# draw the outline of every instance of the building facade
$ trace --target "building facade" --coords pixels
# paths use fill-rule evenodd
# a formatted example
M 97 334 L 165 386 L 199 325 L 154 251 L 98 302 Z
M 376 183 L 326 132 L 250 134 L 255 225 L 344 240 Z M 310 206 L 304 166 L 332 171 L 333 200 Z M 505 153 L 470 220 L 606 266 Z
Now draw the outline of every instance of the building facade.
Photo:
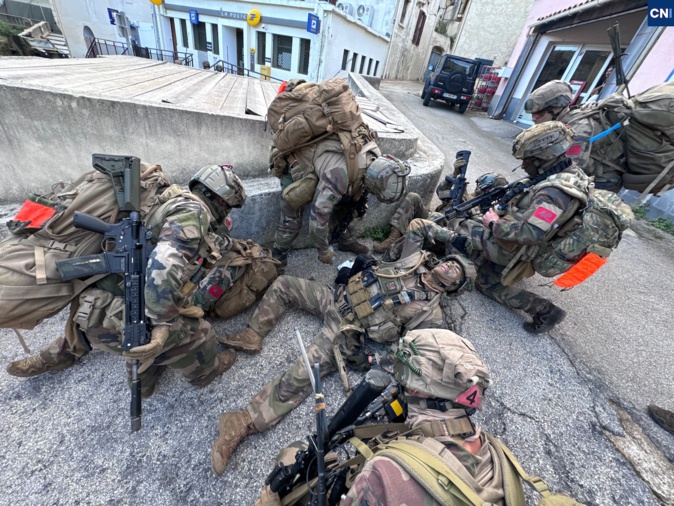
M 196 66 L 220 64 L 239 73 L 253 72 L 283 80 L 299 77 L 312 81 L 318 81 L 339 75 L 343 71 L 351 71 L 368 76 L 380 77 L 383 71 L 389 42 L 386 32 L 385 10 L 377 5 L 333 5 L 327 2 L 290 0 L 225 1 L 215 3 L 207 0 L 169 0 L 156 8 L 160 39 L 164 49 L 192 53 Z

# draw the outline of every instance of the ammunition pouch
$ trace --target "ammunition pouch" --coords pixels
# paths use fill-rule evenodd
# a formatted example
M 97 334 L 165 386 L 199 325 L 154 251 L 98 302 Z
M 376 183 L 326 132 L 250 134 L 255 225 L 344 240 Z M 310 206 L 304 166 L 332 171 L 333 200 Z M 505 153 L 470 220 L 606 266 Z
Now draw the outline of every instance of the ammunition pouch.
M 285 187 L 282 192 L 282 198 L 294 209 L 300 209 L 312 202 L 318 182 L 318 176 L 313 172 L 309 174 Z

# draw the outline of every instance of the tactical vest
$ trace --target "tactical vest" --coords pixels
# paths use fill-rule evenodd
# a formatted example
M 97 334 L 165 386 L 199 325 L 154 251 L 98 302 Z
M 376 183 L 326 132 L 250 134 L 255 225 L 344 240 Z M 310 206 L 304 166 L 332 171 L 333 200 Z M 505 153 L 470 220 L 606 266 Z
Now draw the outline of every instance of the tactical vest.
M 561 253 L 551 243 L 555 237 L 566 235 L 578 226 L 578 220 L 573 220 L 584 209 L 587 204 L 591 188 L 590 179 L 576 166 L 574 171 L 568 170 L 551 176 L 544 181 L 533 187 L 531 191 L 524 194 L 521 198 L 511 201 L 508 214 L 519 221 L 524 221 L 523 215 L 530 207 L 533 200 L 538 192 L 547 188 L 554 188 L 561 191 L 572 199 L 567 208 L 563 210 L 561 216 L 555 218 L 555 224 L 545 234 L 543 241 L 537 245 L 524 246 L 506 251 L 501 250 L 505 255 L 501 257 L 501 262 L 504 258 L 510 258 L 507 263 L 495 262 L 506 266 L 502 274 L 502 281 L 504 285 L 508 286 L 523 278 L 533 276 L 535 271 L 531 263 L 542 250 L 550 254 Z
M 420 251 L 403 259 L 393 262 L 382 262 L 351 277 L 347 286 L 346 295 L 347 309 L 343 315 L 349 324 L 357 320 L 367 332 L 368 337 L 376 342 L 385 343 L 397 338 L 401 335 L 403 327 L 407 329 L 412 328 L 437 306 L 442 294 L 426 289 L 421 280 L 421 275 L 429 270 L 424 264 L 427 257 L 425 252 Z M 394 308 L 419 300 L 428 302 L 425 308 L 411 321 L 403 323 Z

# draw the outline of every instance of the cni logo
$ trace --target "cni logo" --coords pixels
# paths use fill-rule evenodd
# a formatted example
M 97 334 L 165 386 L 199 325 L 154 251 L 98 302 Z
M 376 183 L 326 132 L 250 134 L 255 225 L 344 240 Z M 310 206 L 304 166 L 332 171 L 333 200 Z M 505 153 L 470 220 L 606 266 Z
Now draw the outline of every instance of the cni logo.
M 674 26 L 674 0 L 649 0 L 648 5 L 648 26 Z

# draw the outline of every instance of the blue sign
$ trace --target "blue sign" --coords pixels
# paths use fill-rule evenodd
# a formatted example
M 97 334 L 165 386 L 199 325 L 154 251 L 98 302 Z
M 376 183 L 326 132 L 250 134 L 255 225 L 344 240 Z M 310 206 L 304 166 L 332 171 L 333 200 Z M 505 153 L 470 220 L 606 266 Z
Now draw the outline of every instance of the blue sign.
M 109 19 L 111 25 L 116 25 L 115 18 L 114 14 L 118 13 L 118 10 L 109 8 L 107 8 Z
M 648 26 L 674 26 L 674 0 L 648 0 Z
M 307 24 L 306 28 L 307 32 L 314 34 L 318 34 L 320 30 L 320 21 L 319 17 L 311 13 L 308 14 Z
M 194 25 L 198 25 L 199 23 L 199 18 L 198 11 L 195 9 L 189 9 L 189 13 L 190 23 Z

